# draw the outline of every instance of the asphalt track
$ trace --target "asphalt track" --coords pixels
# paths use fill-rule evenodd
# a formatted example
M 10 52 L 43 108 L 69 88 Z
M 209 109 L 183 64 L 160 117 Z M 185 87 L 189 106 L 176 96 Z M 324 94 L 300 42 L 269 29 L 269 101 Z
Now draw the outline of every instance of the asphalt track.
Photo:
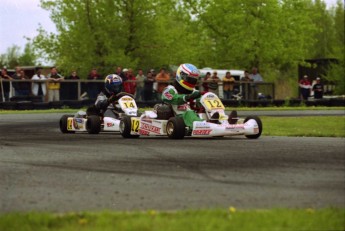
M 61 114 L 18 115 L 0 115 L 0 212 L 29 211 L 46 211 L 61 212 L 89 210 L 93 211 L 106 210 L 145 210 L 149 209 L 166 210 L 212 208 L 225 208 L 232 206 L 240 209 L 259 208 L 302 208 L 345 207 L 345 139 L 341 138 L 277 137 L 263 136 L 256 140 L 250 140 L 243 137 L 237 137 L 210 139 L 198 139 L 170 140 L 166 138 L 153 138 L 123 139 L 118 133 L 105 133 L 97 135 L 81 134 L 61 134 L 58 128 L 58 121 Z

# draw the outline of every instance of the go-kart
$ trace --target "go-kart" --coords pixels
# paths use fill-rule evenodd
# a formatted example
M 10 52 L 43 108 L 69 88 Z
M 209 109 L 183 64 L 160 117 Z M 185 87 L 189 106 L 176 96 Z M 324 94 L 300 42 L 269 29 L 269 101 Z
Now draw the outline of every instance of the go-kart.
M 263 129 L 261 119 L 256 116 L 249 116 L 245 118 L 239 118 L 236 111 L 232 111 L 229 116 L 225 114 L 225 108 L 218 96 L 210 92 L 206 92 L 200 99 L 201 107 L 197 107 L 189 102 L 184 105 L 186 109 L 194 110 L 203 121 L 194 121 L 192 128 L 186 126 L 182 117 L 178 115 L 169 104 L 156 104 L 153 111 L 146 111 L 139 117 L 130 117 L 126 116 L 121 119 L 120 126 L 120 133 L 125 138 L 136 138 L 140 136 L 167 136 L 172 139 L 181 139 L 186 136 L 197 137 L 211 137 L 234 136 L 243 135 L 250 139 L 256 139 L 260 137 Z
M 101 109 L 97 109 L 96 104 L 100 101 L 106 101 L 105 95 L 99 95 L 95 105 L 88 108 L 86 112 L 84 111 L 79 111 L 74 115 L 63 115 L 60 120 L 60 131 L 63 133 L 88 132 L 90 134 L 97 134 L 101 132 L 119 132 L 119 127 L 120 121 L 123 116 L 138 116 L 138 109 L 135 101 L 132 95 L 127 93 L 121 92 L 115 96 L 113 102 L 103 110 Z

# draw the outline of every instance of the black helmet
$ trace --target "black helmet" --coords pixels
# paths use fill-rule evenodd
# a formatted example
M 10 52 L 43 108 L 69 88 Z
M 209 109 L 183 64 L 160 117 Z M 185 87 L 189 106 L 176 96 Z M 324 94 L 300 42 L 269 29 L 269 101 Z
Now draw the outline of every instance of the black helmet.
M 113 94 L 115 95 L 121 92 L 122 90 L 122 78 L 119 76 L 115 74 L 109 74 L 105 79 L 105 89 L 108 94 L 113 95 Z

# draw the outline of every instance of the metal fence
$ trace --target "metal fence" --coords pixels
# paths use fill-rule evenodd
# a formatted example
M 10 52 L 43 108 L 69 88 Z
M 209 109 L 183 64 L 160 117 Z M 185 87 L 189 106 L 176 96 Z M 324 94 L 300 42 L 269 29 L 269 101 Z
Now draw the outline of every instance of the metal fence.
M 60 81 L 60 100 L 79 100 L 87 98 L 91 99 L 95 99 L 97 95 L 104 87 L 104 80 L 87 80 L 81 79 L 79 80 L 64 80 Z M 231 100 L 246 100 L 275 99 L 275 88 L 274 83 L 268 82 L 259 82 L 255 83 L 251 82 L 236 81 L 233 86 L 234 90 L 232 94 Z M 0 85 L 0 96 L 1 102 L 4 102 L 7 97 L 3 97 L 7 94 L 10 101 L 15 101 L 22 97 L 15 94 L 17 89 L 24 86 L 23 83 L 28 83 L 26 84 L 28 95 L 26 96 L 33 96 L 32 87 L 34 83 L 46 83 L 46 89 L 49 82 L 48 80 L 9 80 L 0 78 L 1 80 Z M 218 88 L 215 93 L 223 100 L 225 96 L 223 90 L 223 81 L 218 81 Z M 208 80 L 206 81 L 200 81 L 197 87 L 200 91 L 204 91 L 203 83 L 213 82 Z M 43 102 L 48 102 L 47 94 L 41 98 Z M 155 94 L 155 86 L 160 82 L 155 82 L 154 87 L 153 94 Z M 174 81 L 170 81 L 165 83 L 171 84 Z M 127 82 L 139 82 L 131 80 Z

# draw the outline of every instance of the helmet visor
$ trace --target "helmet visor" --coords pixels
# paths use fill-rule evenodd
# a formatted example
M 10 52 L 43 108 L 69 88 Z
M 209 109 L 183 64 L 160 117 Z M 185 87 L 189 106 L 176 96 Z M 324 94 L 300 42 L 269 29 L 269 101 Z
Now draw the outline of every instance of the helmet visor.
M 185 78 L 185 81 L 191 84 L 195 85 L 197 83 L 198 79 L 196 77 L 192 77 L 188 76 Z

